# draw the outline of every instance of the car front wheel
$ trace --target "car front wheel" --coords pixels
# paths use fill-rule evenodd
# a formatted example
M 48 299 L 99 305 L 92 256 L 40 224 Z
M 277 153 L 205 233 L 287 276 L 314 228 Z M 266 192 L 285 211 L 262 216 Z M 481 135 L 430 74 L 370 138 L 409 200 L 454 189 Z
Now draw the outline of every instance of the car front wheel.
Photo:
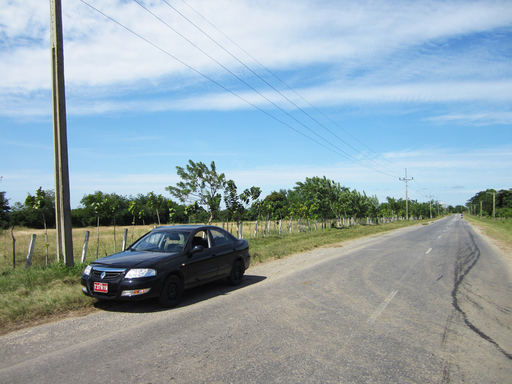
M 173 307 L 177 305 L 180 300 L 183 293 L 183 285 L 181 280 L 177 275 L 172 275 L 167 278 L 164 284 L 159 298 L 159 304 L 165 307 Z

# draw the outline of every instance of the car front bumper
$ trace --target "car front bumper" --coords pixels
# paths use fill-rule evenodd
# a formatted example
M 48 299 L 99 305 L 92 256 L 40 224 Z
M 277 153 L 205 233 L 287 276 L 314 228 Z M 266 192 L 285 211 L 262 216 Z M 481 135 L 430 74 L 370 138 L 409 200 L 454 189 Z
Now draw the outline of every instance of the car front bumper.
M 89 275 L 83 275 L 81 279 L 82 291 L 85 295 L 102 300 L 133 300 L 144 299 L 159 296 L 162 285 L 160 279 L 153 277 L 133 279 L 129 280 L 122 278 L 111 280 L 107 280 L 99 279 Z

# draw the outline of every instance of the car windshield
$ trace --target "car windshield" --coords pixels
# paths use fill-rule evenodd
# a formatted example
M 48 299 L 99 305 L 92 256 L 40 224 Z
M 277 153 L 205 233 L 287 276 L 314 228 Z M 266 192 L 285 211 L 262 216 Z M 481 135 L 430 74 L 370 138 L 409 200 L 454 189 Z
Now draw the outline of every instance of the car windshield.
M 177 231 L 153 231 L 155 232 L 150 232 L 140 239 L 130 247 L 130 250 L 135 251 L 160 252 L 173 253 L 182 251 L 189 236 L 189 232 Z

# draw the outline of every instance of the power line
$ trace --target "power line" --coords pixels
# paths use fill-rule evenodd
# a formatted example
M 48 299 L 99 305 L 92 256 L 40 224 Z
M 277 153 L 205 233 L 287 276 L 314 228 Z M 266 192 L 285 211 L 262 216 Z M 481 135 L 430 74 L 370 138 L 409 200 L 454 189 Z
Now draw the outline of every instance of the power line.
M 289 124 L 278 118 L 238 94 L 190 65 L 157 45 L 131 29 L 106 14 L 85 1 L 86 0 L 80 0 L 80 1 L 119 26 L 152 46 L 160 51 L 209 81 L 235 96 L 241 100 L 275 120 L 310 140 L 323 147 L 339 155 L 344 156 L 300 131 Z
M 366 148 L 379 156 L 381 156 L 351 134 L 316 107 L 269 69 L 246 50 L 238 44 L 226 34 L 185 1 L 186 0 L 181 0 L 184 4 L 227 39 L 273 77 L 317 112 L 327 119 L 333 124 Z M 393 171 L 381 164 L 377 163 L 374 159 L 370 158 L 334 133 L 292 101 L 250 68 L 226 49 L 180 12 L 174 7 L 167 2 L 167 0 L 162 0 L 168 5 L 205 35 L 213 41 L 250 71 L 263 81 L 287 100 L 293 105 L 330 133 L 339 140 L 363 156 L 377 165 L 391 172 Z M 387 161 L 392 164 L 390 160 L 383 158 Z
M 242 83 L 297 123 L 325 142 L 333 148 L 321 143 L 253 103 L 196 69 L 144 37 L 93 6 L 85 1 L 80 0 L 94 10 L 157 49 L 226 91 L 270 117 L 319 145 L 343 157 L 353 161 L 367 168 L 392 176 L 387 173 L 370 166 L 357 159 L 334 144 L 289 113 L 252 86 L 194 43 L 137 0 L 133 0 L 142 8 L 178 35 L 237 79 Z M 195 27 L 231 56 L 294 106 L 334 136 L 360 154 L 377 165 L 391 172 L 391 170 L 378 163 L 361 152 L 342 139 L 305 111 L 259 75 L 221 45 L 195 24 L 186 17 L 174 7 L 164 0 L 165 3 L 183 17 Z M 281 82 L 305 101 L 305 99 L 292 89 L 255 59 L 253 59 Z M 308 102 L 316 111 L 321 112 Z
M 355 158 L 316 132 L 270 99 L 228 68 L 202 49 L 181 33 L 171 26 L 161 18 L 142 4 L 137 0 L 132 0 L 154 17 L 198 50 L 217 64 L 226 71 L 264 99 L 289 117 L 293 120 L 337 150 L 341 156 L 352 160 L 363 166 L 370 167 Z M 276 89 L 248 67 L 209 36 L 205 34 L 220 47 L 234 58 L 254 74 L 280 94 L 296 107 L 300 108 L 289 100 Z M 196 26 L 201 32 L 204 32 Z M 166 4 L 170 5 L 166 1 Z

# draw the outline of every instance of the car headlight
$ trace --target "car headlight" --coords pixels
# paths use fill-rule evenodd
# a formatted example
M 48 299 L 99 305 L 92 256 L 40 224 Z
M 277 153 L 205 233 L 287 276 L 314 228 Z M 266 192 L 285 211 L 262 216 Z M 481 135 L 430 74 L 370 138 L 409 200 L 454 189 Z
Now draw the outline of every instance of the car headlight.
M 92 267 L 91 265 L 88 265 L 85 269 L 83 273 L 85 275 L 90 275 L 90 274 Z
M 156 270 L 152 269 L 130 269 L 127 273 L 125 277 L 126 278 L 128 279 L 145 277 L 156 276 Z

